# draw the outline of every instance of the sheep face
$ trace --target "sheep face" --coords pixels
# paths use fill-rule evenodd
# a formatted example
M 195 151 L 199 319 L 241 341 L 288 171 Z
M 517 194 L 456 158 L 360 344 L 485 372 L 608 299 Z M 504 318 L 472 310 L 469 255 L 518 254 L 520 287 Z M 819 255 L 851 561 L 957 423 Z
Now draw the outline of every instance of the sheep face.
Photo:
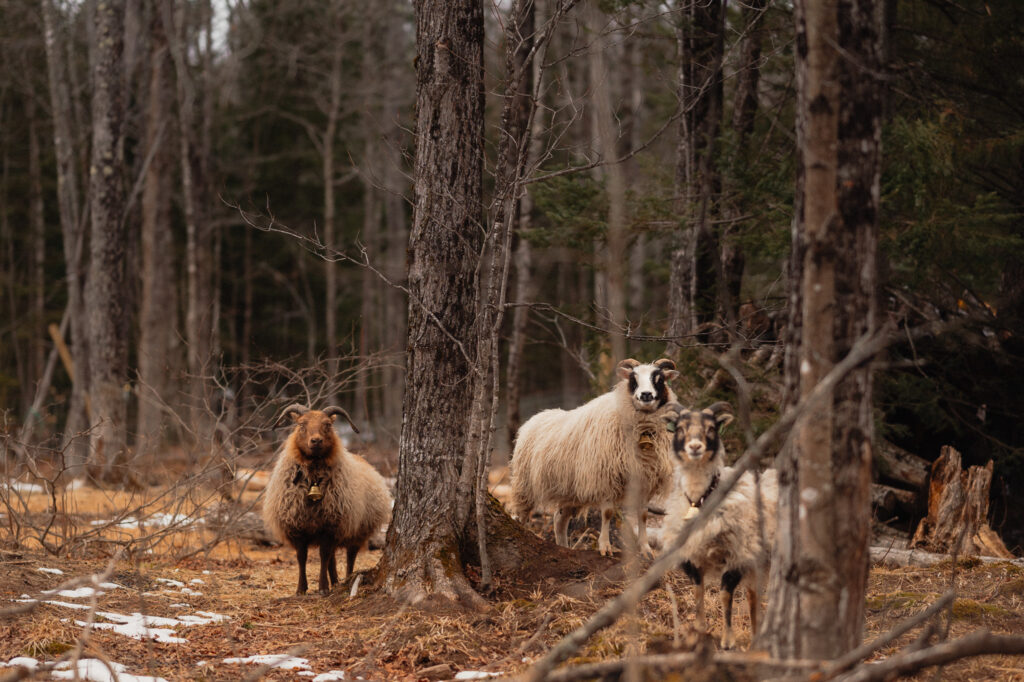
M 333 427 L 335 415 L 328 415 L 321 411 L 312 410 L 300 415 L 292 414 L 295 422 L 295 443 L 304 457 L 313 460 L 320 460 L 329 457 L 334 451 L 336 442 Z
M 668 430 L 674 431 L 673 448 L 675 456 L 683 463 L 707 462 L 713 459 L 721 449 L 720 430 L 734 419 L 729 403 L 720 402 L 700 411 L 689 410 L 681 406 L 668 412 L 665 418 Z
M 669 400 L 668 382 L 679 375 L 672 360 L 662 358 L 650 364 L 640 364 L 636 359 L 626 359 L 619 363 L 617 373 L 620 379 L 628 380 L 628 390 L 635 409 L 642 412 L 653 412 L 665 405 Z

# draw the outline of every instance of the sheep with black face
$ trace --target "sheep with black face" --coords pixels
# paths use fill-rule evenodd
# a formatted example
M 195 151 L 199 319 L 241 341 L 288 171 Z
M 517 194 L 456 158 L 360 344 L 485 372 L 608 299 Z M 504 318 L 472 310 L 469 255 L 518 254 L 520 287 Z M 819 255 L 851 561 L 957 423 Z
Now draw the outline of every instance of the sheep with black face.
M 696 585 L 696 618 L 698 629 L 706 630 L 704 587 L 706 579 L 721 580 L 721 600 L 725 622 L 721 639 L 722 648 L 732 648 L 735 644 L 732 622 L 733 593 L 740 584 L 746 587 L 750 611 L 752 637 L 756 632 L 762 584 L 768 572 L 771 547 L 775 538 L 778 483 L 776 470 L 769 469 L 756 476 L 751 472 L 744 473 L 703 527 L 689 536 L 680 551 L 682 568 Z M 666 405 L 665 422 L 673 437 L 675 476 L 674 487 L 669 499 L 663 531 L 665 546 L 670 546 L 689 521 L 698 514 L 723 477 L 733 470 L 724 466 L 725 451 L 719 432 L 734 419 L 729 403 L 719 402 L 699 411 L 687 409 L 678 404 Z
M 510 465 L 513 515 L 525 522 L 537 506 L 554 506 L 554 534 L 558 545 L 568 546 L 567 527 L 572 516 L 582 507 L 596 507 L 602 509 L 602 524 L 597 548 L 604 554 L 611 553 L 610 524 L 616 508 L 625 504 L 636 517 L 639 549 L 650 554 L 646 528 L 648 500 L 667 493 L 671 483 L 671 438 L 665 433 L 660 411 L 676 397 L 667 383 L 678 375 L 672 360 L 662 359 L 644 365 L 632 358 L 618 363 L 617 374 L 620 380 L 612 390 L 572 410 L 551 409 L 535 414 L 520 427 Z
M 279 454 L 264 496 L 263 517 L 268 527 L 281 539 L 295 548 L 300 573 L 296 594 L 304 594 L 308 588 L 306 573 L 307 554 L 309 546 L 319 546 L 321 563 L 318 585 L 320 593 L 326 595 L 338 581 L 335 553 L 342 546 L 347 552 L 346 578 L 352 573 L 358 552 L 374 532 L 390 519 L 390 497 L 384 478 L 363 458 L 346 450 L 334 431 L 334 421 L 340 414 L 357 430 L 346 411 L 339 407 L 327 407 L 322 412 L 299 405 L 291 405 L 280 416 L 291 417 L 296 425 Z

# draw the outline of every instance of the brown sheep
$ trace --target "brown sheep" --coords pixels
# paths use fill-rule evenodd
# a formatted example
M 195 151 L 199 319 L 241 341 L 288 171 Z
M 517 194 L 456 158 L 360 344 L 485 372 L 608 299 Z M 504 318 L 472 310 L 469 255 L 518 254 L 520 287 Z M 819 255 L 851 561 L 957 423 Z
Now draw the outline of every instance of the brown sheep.
M 338 581 L 335 552 L 340 547 L 345 547 L 347 554 L 346 578 L 352 573 L 357 554 L 370 536 L 383 524 L 389 521 L 391 500 L 383 477 L 363 458 L 347 451 L 334 432 L 333 424 L 339 413 L 352 423 L 348 414 L 341 407 L 329 407 L 322 411 L 313 410 L 301 405 L 291 405 L 280 417 L 291 416 L 296 425 L 279 454 L 266 489 L 263 505 L 263 518 L 274 534 L 295 548 L 299 570 L 298 595 L 306 594 L 307 589 L 306 562 L 309 545 L 320 546 L 319 592 L 325 596 Z

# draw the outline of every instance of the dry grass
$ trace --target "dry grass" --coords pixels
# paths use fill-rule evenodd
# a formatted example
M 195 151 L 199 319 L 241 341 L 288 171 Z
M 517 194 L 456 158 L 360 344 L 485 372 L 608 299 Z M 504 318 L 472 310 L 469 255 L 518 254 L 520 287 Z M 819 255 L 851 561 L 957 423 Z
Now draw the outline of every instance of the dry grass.
M 177 629 L 188 644 L 166 644 L 134 640 L 111 632 L 94 631 L 84 655 L 101 655 L 125 665 L 132 674 L 160 675 L 168 680 L 237 680 L 256 669 L 254 665 L 222 664 L 223 658 L 282 653 L 303 644 L 312 671 L 347 670 L 349 678 L 418 680 L 417 671 L 443 662 L 458 670 L 519 671 L 579 625 L 620 589 L 612 583 L 574 598 L 557 593 L 557 585 L 546 584 L 500 595 L 486 614 L 406 608 L 365 588 L 352 600 L 338 590 L 330 599 L 293 596 L 297 576 L 291 549 L 262 547 L 233 537 L 184 561 L 173 561 L 171 551 L 201 546 L 209 537 L 201 525 L 185 531 L 167 533 L 153 552 L 133 551 L 117 564 L 110 580 L 125 587 L 99 597 L 100 610 L 163 616 L 208 611 L 229 616 L 225 622 Z M 1001 633 L 1024 632 L 1024 570 L 1009 564 L 960 567 L 956 576 L 957 599 L 952 610 L 951 638 L 982 627 Z M 0 530 L 0 609 L 25 593 L 36 594 L 71 577 L 102 572 L 116 543 L 96 541 L 60 559 L 46 554 L 28 541 L 14 548 L 8 529 Z M 918 612 L 950 587 L 951 569 L 948 565 L 933 568 L 875 569 L 870 576 L 866 638 L 886 630 L 899 620 Z M 634 653 L 671 651 L 674 633 L 671 603 L 665 589 L 648 594 L 635 612 L 596 636 L 581 649 L 574 662 L 599 661 Z M 73 648 L 83 629 L 72 622 L 84 613 L 46 604 L 31 613 L 0 621 L 0 661 L 26 655 L 49 661 Z M 155 492 L 133 495 L 80 489 L 67 508 L 84 530 L 92 519 L 114 517 L 120 505 L 137 505 L 159 495 Z M 1024 662 L 1014 657 L 985 657 L 948 666 L 943 679 L 1024 679 Z M 692 649 L 709 639 L 692 628 L 693 588 L 679 573 L 668 578 L 680 606 L 682 649 Z M 749 621 L 745 598 L 737 593 L 735 624 L 740 649 L 750 645 Z M 711 637 L 721 630 L 715 590 L 708 590 Z M 170 578 L 190 585 L 202 595 L 184 595 L 155 579 Z M 376 551 L 360 553 L 356 570 L 372 569 L 380 556 Z M 915 639 L 915 631 L 877 655 L 888 656 Z M 267 679 L 299 679 L 294 671 L 269 670 Z M 139 529 L 107 528 L 109 534 L 140 533 Z M 60 568 L 65 576 L 40 573 L 38 567 Z M 46 506 L 30 499 L 32 513 L 45 513 Z M 171 607 L 187 601 L 189 608 Z M 311 571 L 319 569 L 313 557 Z

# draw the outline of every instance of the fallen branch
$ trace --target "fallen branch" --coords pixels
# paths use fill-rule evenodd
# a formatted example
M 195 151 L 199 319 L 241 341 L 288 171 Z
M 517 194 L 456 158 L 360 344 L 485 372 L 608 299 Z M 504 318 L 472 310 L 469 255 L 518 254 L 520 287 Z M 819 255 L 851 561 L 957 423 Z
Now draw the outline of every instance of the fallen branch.
M 952 641 L 947 641 L 928 648 L 916 651 L 903 652 L 878 663 L 864 665 L 838 679 L 844 682 L 880 682 L 898 675 L 904 675 L 915 672 L 924 668 L 953 662 L 964 658 L 983 655 L 1024 655 L 1024 636 L 994 635 L 986 630 L 981 630 Z
M 574 682 L 578 680 L 601 679 L 621 675 L 627 667 L 658 671 L 679 670 L 685 666 L 702 665 L 718 665 L 734 667 L 749 667 L 763 669 L 770 669 L 787 673 L 798 671 L 810 672 L 821 667 L 822 661 L 797 659 L 787 660 L 770 659 L 765 653 L 723 652 L 714 654 L 704 651 L 689 652 L 632 657 L 615 660 L 581 665 L 552 672 L 547 679 L 551 682 Z M 654 678 L 647 674 L 643 679 Z
M 934 553 L 916 549 L 902 549 L 874 546 L 870 550 L 870 557 L 872 562 L 879 563 L 886 566 L 897 567 L 926 567 L 933 566 L 941 562 L 951 560 L 951 555 Z M 963 557 L 963 559 L 976 559 L 986 564 L 995 563 L 1010 563 L 1016 566 L 1024 567 L 1024 559 L 1020 558 L 1015 559 L 987 556 L 979 556 L 977 557 Z

